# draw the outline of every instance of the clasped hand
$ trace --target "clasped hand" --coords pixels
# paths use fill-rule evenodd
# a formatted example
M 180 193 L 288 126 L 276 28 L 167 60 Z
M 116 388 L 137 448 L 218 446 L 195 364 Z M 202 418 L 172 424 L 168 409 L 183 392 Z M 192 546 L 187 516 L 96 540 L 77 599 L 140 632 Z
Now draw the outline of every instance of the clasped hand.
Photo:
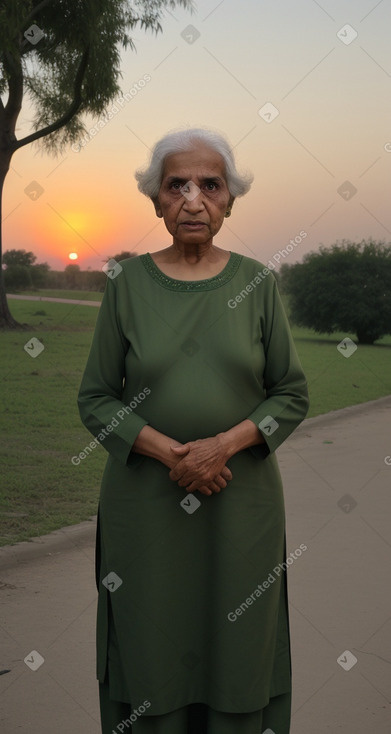
M 206 495 L 211 495 L 213 491 L 217 493 L 227 486 L 227 482 L 232 478 L 232 472 L 224 465 L 229 457 L 219 436 L 187 442 L 178 446 L 170 445 L 171 450 L 179 460 L 169 473 L 169 477 L 190 492 L 197 490 Z

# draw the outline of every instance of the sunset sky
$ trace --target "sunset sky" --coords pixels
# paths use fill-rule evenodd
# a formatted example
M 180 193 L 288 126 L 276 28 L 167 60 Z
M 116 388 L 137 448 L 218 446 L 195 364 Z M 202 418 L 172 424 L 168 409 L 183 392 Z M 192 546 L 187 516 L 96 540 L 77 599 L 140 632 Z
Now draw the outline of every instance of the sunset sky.
M 117 99 L 109 109 L 112 119 L 79 149 L 70 148 L 63 157 L 53 158 L 34 144 L 15 153 L 4 191 L 4 249 L 29 249 L 54 269 L 64 269 L 71 252 L 77 252 L 80 268 L 100 269 L 107 257 L 125 249 L 139 254 L 169 246 L 172 241 L 147 198 L 138 192 L 133 171 L 147 162 L 151 146 L 167 131 L 180 127 L 206 126 L 225 133 L 233 146 L 239 169 L 252 171 L 255 177 L 250 193 L 235 202 L 231 218 L 224 225 L 215 241 L 218 246 L 267 262 L 303 230 L 307 235 L 282 262 L 292 263 L 301 260 L 304 253 L 346 238 L 355 241 L 370 238 L 391 242 L 390 176 L 391 172 L 391 58 L 389 48 L 391 3 L 381 0 L 294 0 L 198 0 L 195 15 L 181 10 L 165 14 L 162 33 L 157 36 L 137 30 L 134 36 L 137 52 L 123 52 L 121 87 L 128 100 L 121 107 Z M 19 119 L 18 138 L 28 133 L 32 110 L 26 105 Z M 275 108 L 279 112 L 274 119 L 266 115 Z M 88 130 L 98 121 L 87 120 Z

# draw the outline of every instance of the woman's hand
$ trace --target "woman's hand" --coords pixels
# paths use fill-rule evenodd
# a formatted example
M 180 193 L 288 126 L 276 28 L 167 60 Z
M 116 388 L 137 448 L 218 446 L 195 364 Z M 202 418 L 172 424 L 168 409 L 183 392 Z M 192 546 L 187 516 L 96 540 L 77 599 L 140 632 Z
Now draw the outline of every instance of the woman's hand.
M 177 477 L 181 479 L 183 473 L 186 469 L 187 465 L 182 463 L 184 458 L 190 451 L 191 443 L 183 444 L 172 438 L 158 431 L 149 425 L 145 425 L 139 433 L 132 447 L 132 451 L 158 460 L 171 470 L 176 469 L 177 465 L 181 462 L 181 468 Z M 208 483 L 201 484 L 197 489 L 203 494 L 210 495 L 215 491 L 217 492 L 226 486 L 227 482 L 232 478 L 232 474 L 228 467 L 224 466 L 224 460 L 222 469 L 218 474 L 213 476 L 212 480 Z M 214 439 L 207 439 L 207 441 L 214 441 Z M 226 453 L 226 458 L 231 455 Z M 193 443 L 203 443 L 203 441 Z
M 232 472 L 224 465 L 229 457 L 226 450 L 225 445 L 219 436 L 201 439 L 187 443 L 181 446 L 170 445 L 171 450 L 180 460 L 168 475 L 173 481 L 177 481 L 178 485 L 185 488 L 189 493 L 196 490 L 209 495 L 213 492 L 220 492 L 222 488 L 226 487 L 228 482 L 232 477 Z

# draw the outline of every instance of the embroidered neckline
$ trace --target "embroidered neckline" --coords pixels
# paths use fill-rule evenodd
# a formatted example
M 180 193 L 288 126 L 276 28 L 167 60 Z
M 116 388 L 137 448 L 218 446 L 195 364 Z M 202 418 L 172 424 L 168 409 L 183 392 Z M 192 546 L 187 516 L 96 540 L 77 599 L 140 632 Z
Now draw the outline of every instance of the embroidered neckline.
M 230 252 L 230 258 L 221 272 L 211 278 L 192 281 L 174 279 L 164 273 L 158 267 L 151 256 L 149 252 L 139 256 L 142 263 L 149 275 L 162 286 L 171 290 L 178 291 L 189 291 L 194 292 L 215 289 L 227 283 L 236 273 L 242 259 L 242 255 L 234 252 Z

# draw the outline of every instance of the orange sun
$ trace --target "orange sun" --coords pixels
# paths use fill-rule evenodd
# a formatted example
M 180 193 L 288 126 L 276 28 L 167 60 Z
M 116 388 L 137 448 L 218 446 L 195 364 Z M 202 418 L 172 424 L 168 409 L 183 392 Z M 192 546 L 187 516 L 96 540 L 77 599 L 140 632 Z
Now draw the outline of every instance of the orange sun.
M 74 261 L 78 259 L 78 254 L 75 252 L 70 252 L 68 258 L 69 256 L 69 260 Z

